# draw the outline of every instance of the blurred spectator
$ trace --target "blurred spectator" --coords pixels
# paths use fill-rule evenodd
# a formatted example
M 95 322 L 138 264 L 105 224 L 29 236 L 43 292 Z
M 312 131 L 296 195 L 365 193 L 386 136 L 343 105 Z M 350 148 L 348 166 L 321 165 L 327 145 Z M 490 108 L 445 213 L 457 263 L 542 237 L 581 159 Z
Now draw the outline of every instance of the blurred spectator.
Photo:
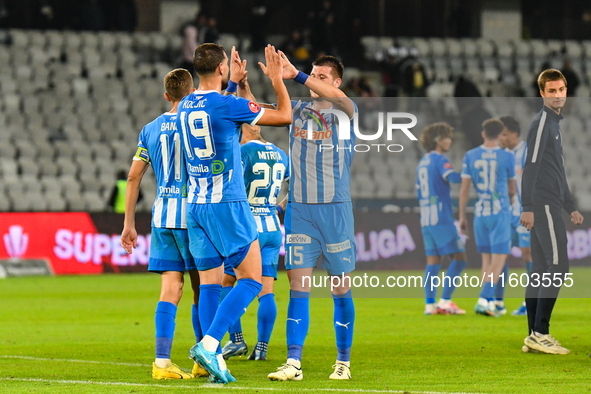
M 195 79 L 196 73 L 194 68 L 193 61 L 194 54 L 196 49 L 199 45 L 198 40 L 198 30 L 196 26 L 192 23 L 187 23 L 182 29 L 183 40 L 182 55 L 182 59 L 179 67 L 188 70 L 192 74 Z
M 428 86 L 428 81 L 423 64 L 415 57 L 410 57 L 403 61 L 402 60 L 401 68 L 402 86 L 406 94 L 411 97 L 426 97 L 426 90 Z
M 572 67 L 572 64 L 570 60 L 566 60 L 562 69 L 562 73 L 567 81 L 567 96 L 572 97 L 576 96 L 576 90 L 580 84 L 580 80 L 578 76 Z
M 208 19 L 207 28 L 206 32 L 205 30 L 204 41 L 202 42 L 211 43 L 216 43 L 219 39 L 219 33 L 217 29 L 217 20 L 213 17 L 212 17 Z
M 310 45 L 306 45 L 304 38 L 299 30 L 294 30 L 289 38 L 281 45 L 281 49 L 296 66 L 297 68 L 301 68 L 306 67 L 309 62 L 310 55 L 309 46 Z
M 482 96 L 476 85 L 472 81 L 466 77 L 462 75 L 460 75 L 457 80 L 455 85 L 454 92 L 454 97 L 480 97 Z
M 108 207 L 116 213 L 125 214 L 125 199 L 127 184 L 127 175 L 125 171 L 119 170 L 117 173 L 117 179 L 116 183 L 113 187 L 108 203 Z M 143 194 L 140 188 L 137 202 L 139 203 L 143 198 Z
M 202 13 L 201 13 L 197 15 L 197 19 L 195 25 L 197 29 L 197 42 L 199 45 L 206 42 L 205 40 L 207 29 L 208 31 L 208 18 L 206 14 Z
M 357 78 L 352 78 L 347 84 L 344 89 L 348 96 L 353 97 L 377 97 L 377 93 L 375 91 L 371 86 L 365 77 L 361 77 Z
M 471 98 L 457 98 L 458 108 L 461 118 L 461 129 L 470 145 L 470 149 L 480 146 L 482 143 L 482 138 L 481 134 L 482 130 L 482 122 L 493 117 L 484 107 L 484 100 L 480 97 L 473 97 Z

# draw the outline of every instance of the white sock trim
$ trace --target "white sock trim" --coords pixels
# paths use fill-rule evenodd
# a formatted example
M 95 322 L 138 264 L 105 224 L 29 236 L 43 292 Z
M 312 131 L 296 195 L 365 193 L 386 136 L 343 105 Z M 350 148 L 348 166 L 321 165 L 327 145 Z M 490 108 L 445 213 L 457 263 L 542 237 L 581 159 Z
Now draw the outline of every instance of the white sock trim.
M 156 358 L 155 361 L 156 366 L 160 368 L 167 368 L 171 366 L 171 364 L 172 364 L 170 359 L 160 358 Z
M 205 335 L 202 340 L 203 345 L 205 349 L 209 352 L 215 352 L 220 342 L 218 341 L 214 338 L 208 335 Z

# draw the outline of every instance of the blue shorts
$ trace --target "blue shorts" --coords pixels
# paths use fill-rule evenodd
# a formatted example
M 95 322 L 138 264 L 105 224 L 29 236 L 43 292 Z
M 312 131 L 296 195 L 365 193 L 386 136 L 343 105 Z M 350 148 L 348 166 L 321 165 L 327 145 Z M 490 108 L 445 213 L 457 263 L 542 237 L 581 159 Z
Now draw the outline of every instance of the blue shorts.
M 511 232 L 511 246 L 522 248 L 530 248 L 530 242 L 531 236 L 529 231 L 524 227 L 520 225 L 516 226 L 512 225 Z
M 194 258 L 198 270 L 203 271 L 219 267 L 224 263 L 236 268 L 242 262 L 248 251 L 252 242 L 257 239 L 258 234 L 255 222 L 248 203 L 244 201 L 211 204 L 187 204 L 187 222 L 190 251 Z
M 485 216 L 476 216 L 474 219 L 474 226 L 475 240 L 477 247 L 479 253 L 509 254 L 511 245 L 511 212 L 507 211 L 502 211 L 495 215 Z
M 152 228 L 150 247 L 150 253 L 148 271 L 160 273 L 167 271 L 174 271 L 183 272 L 186 270 L 196 270 L 197 268 L 194 259 L 189 250 L 189 242 L 188 231 L 184 229 L 176 229 L 156 228 Z
M 332 275 L 339 275 L 349 273 L 355 269 L 356 255 L 356 250 L 354 228 L 354 220 L 351 202 L 347 202 L 320 204 L 306 204 L 291 202 L 287 204 L 285 216 L 285 228 L 286 232 L 285 245 L 286 249 L 285 264 L 287 270 L 301 268 L 316 268 L 318 258 L 322 255 L 322 267 Z
M 465 250 L 465 246 L 460 237 L 454 224 L 441 224 L 443 225 L 428 226 L 422 227 L 422 233 L 425 246 L 425 251 L 427 256 L 444 256 L 464 252 Z
M 262 265 L 262 276 L 272 277 L 277 279 L 277 273 L 278 261 L 282 240 L 282 235 L 280 230 L 276 231 L 259 233 L 259 242 L 261 251 Z M 234 270 L 230 265 L 225 264 L 224 269 L 224 273 L 230 275 L 235 276 Z

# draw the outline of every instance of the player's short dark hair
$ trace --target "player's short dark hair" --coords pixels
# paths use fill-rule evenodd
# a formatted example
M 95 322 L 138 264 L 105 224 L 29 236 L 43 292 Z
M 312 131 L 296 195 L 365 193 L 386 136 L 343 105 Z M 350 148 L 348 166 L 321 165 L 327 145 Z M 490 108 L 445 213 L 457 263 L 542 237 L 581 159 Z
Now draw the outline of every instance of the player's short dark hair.
M 337 77 L 342 79 L 344 72 L 344 66 L 340 60 L 333 56 L 325 55 L 326 56 L 321 56 L 315 60 L 312 64 L 314 66 L 328 66 L 332 68 Z
M 164 78 L 164 87 L 168 95 L 173 102 L 179 101 L 186 96 L 190 94 L 194 86 L 192 76 L 187 70 L 183 69 L 176 69 L 169 72 Z
M 503 116 L 499 118 L 500 120 L 509 131 L 516 133 L 520 136 L 520 126 L 519 122 L 513 117 L 508 115 L 507 116 Z
M 453 128 L 448 124 L 444 122 L 438 122 L 440 123 L 435 123 L 428 126 L 422 131 L 420 138 L 420 142 L 422 147 L 428 152 L 434 151 L 437 146 L 437 141 L 444 138 L 452 138 L 453 132 Z
M 492 139 L 497 139 L 500 134 L 504 128 L 504 124 L 498 119 L 489 119 L 485 121 L 484 121 L 482 125 L 484 131 L 487 138 Z
M 224 62 L 226 56 L 224 47 L 214 43 L 205 43 L 197 47 L 194 54 L 193 61 L 194 67 L 198 75 L 207 75 L 213 73 L 219 65 L 220 63 Z
M 538 85 L 541 92 L 545 92 L 545 84 L 550 81 L 556 81 L 560 80 L 564 81 L 565 87 L 567 86 L 567 82 L 564 76 L 559 70 L 553 69 L 547 69 L 542 71 L 539 76 L 537 80 Z

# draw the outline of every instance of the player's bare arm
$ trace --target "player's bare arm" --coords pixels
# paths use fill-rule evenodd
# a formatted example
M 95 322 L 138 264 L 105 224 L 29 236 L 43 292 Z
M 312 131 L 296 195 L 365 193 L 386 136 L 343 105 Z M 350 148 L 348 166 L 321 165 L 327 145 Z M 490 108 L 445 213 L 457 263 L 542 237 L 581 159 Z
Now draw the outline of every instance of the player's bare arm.
M 134 160 L 131 167 L 128 177 L 127 184 L 125 202 L 125 211 L 124 228 L 121 237 L 121 244 L 127 253 L 132 253 L 132 248 L 137 248 L 137 232 L 135 228 L 135 212 L 141 181 L 149 165 L 148 163 L 140 160 Z
M 345 112 L 351 118 L 353 117 L 355 110 L 354 104 L 339 87 L 341 82 L 340 78 L 335 79 L 333 83 L 327 83 L 327 80 L 331 80 L 329 73 L 324 70 L 325 67 L 315 67 L 310 76 L 305 82 L 305 86 L 312 90 L 321 97 L 332 103 L 337 108 Z M 299 72 L 282 51 L 279 51 L 283 65 L 283 79 L 295 79 Z
M 508 193 L 510 201 L 513 201 L 514 198 L 517 198 L 517 193 L 515 179 L 509 179 L 508 182 Z
M 272 109 L 268 108 L 257 123 L 258 125 L 279 126 L 287 126 L 291 124 L 292 120 L 291 104 L 289 95 L 282 78 L 283 71 L 283 67 L 281 59 L 273 46 L 268 45 L 265 50 L 266 65 L 259 62 L 259 64 L 264 73 L 271 81 L 277 97 L 277 105 L 276 109 Z
M 459 203 L 459 219 L 460 229 L 464 235 L 468 235 L 468 223 L 466 217 L 466 209 L 468 201 L 469 195 L 469 191 L 471 180 L 470 178 L 462 178 L 461 188 L 460 192 Z

